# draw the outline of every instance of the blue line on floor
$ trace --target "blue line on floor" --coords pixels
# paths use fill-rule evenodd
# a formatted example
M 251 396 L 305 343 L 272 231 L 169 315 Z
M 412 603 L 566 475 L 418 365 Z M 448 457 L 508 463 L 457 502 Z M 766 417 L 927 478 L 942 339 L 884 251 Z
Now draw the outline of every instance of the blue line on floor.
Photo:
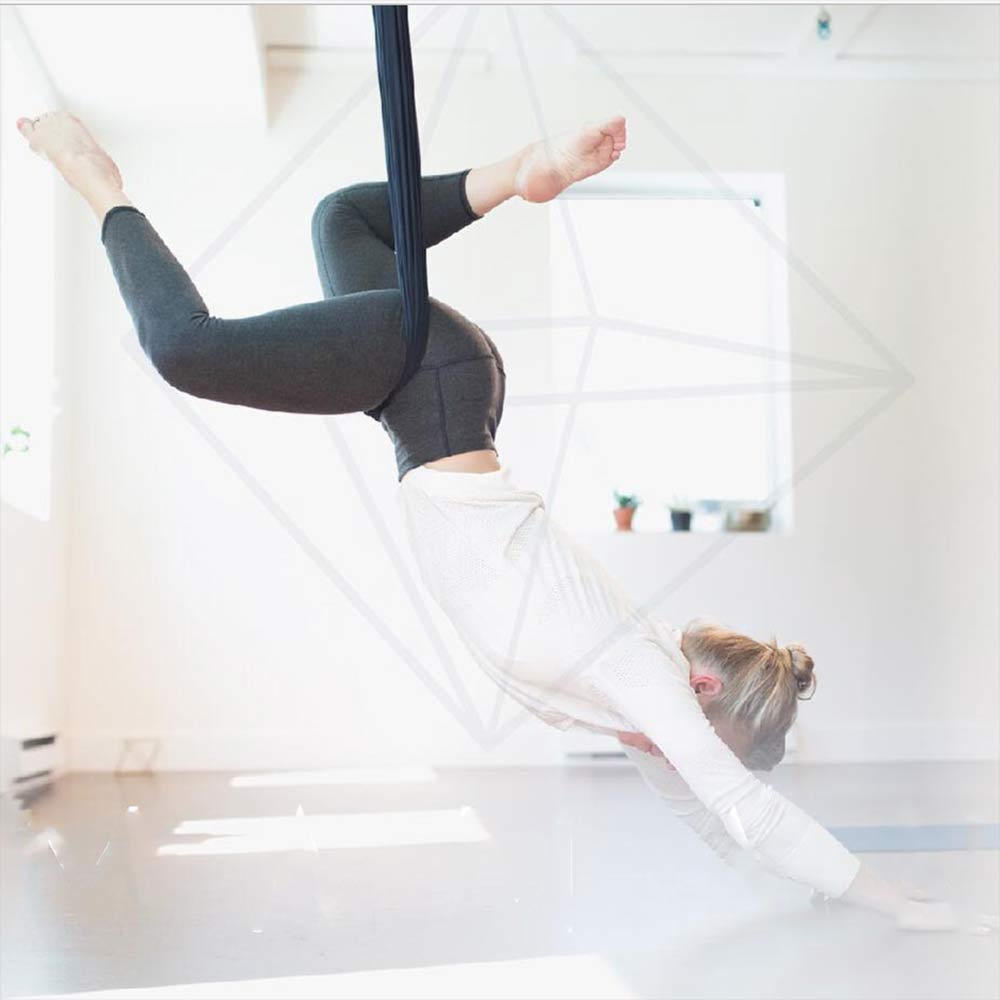
M 1000 850 L 1000 824 L 987 824 L 926 825 L 908 826 L 899 825 L 834 827 L 830 831 L 853 852 L 923 852 L 979 850 Z

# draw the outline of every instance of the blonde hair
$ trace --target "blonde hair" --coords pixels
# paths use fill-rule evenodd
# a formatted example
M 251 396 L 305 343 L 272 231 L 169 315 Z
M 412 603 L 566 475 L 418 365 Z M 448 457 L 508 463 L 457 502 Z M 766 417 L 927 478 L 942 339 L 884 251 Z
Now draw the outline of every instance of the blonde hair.
M 711 704 L 709 715 L 723 715 L 746 727 L 750 740 L 750 749 L 743 759 L 749 768 L 769 770 L 781 760 L 785 751 L 785 735 L 796 718 L 798 701 L 811 699 L 816 687 L 813 660 L 802 646 L 796 643 L 781 647 L 774 641 L 765 643 L 709 622 L 698 621 L 687 625 L 682 638 L 682 649 L 686 657 L 701 669 L 718 677 L 723 683 L 721 692 Z

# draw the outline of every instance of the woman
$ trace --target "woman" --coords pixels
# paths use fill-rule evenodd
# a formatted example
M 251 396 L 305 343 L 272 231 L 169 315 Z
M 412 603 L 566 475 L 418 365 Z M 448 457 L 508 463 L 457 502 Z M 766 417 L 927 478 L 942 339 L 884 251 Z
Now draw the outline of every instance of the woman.
M 17 124 L 32 150 L 50 160 L 95 211 L 111 267 L 146 354 L 167 382 L 192 395 L 264 409 L 323 414 L 365 411 L 380 420 L 395 446 L 403 513 L 424 580 L 482 666 L 504 690 L 544 720 L 562 728 L 579 725 L 618 737 L 647 780 L 720 855 L 746 849 L 769 866 L 823 894 L 883 912 L 905 928 L 946 929 L 956 925 L 952 908 L 881 880 L 816 823 L 746 769 L 771 767 L 781 758 L 798 699 L 813 691 L 813 662 L 799 645 L 781 649 L 711 625 L 694 624 L 681 634 L 637 611 L 603 570 L 547 517 L 540 495 L 518 487 L 498 460 L 494 440 L 502 412 L 505 374 L 499 352 L 481 328 L 433 299 L 427 351 L 414 377 L 397 389 L 405 356 L 386 185 L 362 184 L 325 197 L 313 217 L 313 236 L 324 300 L 235 321 L 212 317 L 185 271 L 124 193 L 119 170 L 76 118 L 59 111 Z M 609 167 L 626 148 L 625 120 L 617 117 L 556 141 L 531 145 L 495 165 L 423 180 L 424 237 L 429 246 L 444 240 L 514 196 L 533 202 L 547 202 L 573 183 Z

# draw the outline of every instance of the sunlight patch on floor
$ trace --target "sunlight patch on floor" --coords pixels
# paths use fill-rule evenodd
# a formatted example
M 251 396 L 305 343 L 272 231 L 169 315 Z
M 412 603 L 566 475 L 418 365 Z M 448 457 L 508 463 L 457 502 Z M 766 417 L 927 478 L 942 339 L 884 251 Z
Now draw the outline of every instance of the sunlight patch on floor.
M 333 849 L 391 847 L 433 844 L 475 843 L 489 840 L 489 835 L 475 811 L 466 805 L 459 808 L 423 811 L 325 814 L 307 815 L 300 807 L 296 815 L 187 820 L 181 823 L 172 831 L 179 836 L 202 836 L 208 838 L 193 842 L 170 843 L 159 846 L 156 852 L 159 857 L 174 856 L 248 854 L 295 851 L 316 851 Z
M 410 784 L 434 782 L 439 778 L 432 768 L 424 766 L 406 766 L 393 768 L 340 768 L 329 770 L 292 771 L 239 775 L 232 778 L 228 784 L 234 788 L 264 788 L 364 784 Z
M 154 1000 L 232 1000 L 236 998 L 255 1000 L 344 1000 L 466 1000 L 473 996 L 480 1000 L 505 1000 L 517 996 L 529 996 L 537 1000 L 634 1000 L 638 997 L 600 955 L 583 954 L 504 961 L 357 972 L 330 975 L 289 977 L 62 994 L 52 994 L 30 1000 Z

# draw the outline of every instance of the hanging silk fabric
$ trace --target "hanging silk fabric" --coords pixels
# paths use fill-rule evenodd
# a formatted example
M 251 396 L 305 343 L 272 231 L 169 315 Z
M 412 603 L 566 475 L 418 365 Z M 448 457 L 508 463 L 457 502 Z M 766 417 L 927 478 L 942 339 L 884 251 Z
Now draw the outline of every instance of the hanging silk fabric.
M 390 205 L 398 282 L 402 298 L 406 355 L 403 371 L 395 392 L 412 377 L 421 363 L 427 344 L 429 320 L 429 307 L 425 248 L 422 229 L 421 168 L 407 6 L 373 5 L 376 50 Z

